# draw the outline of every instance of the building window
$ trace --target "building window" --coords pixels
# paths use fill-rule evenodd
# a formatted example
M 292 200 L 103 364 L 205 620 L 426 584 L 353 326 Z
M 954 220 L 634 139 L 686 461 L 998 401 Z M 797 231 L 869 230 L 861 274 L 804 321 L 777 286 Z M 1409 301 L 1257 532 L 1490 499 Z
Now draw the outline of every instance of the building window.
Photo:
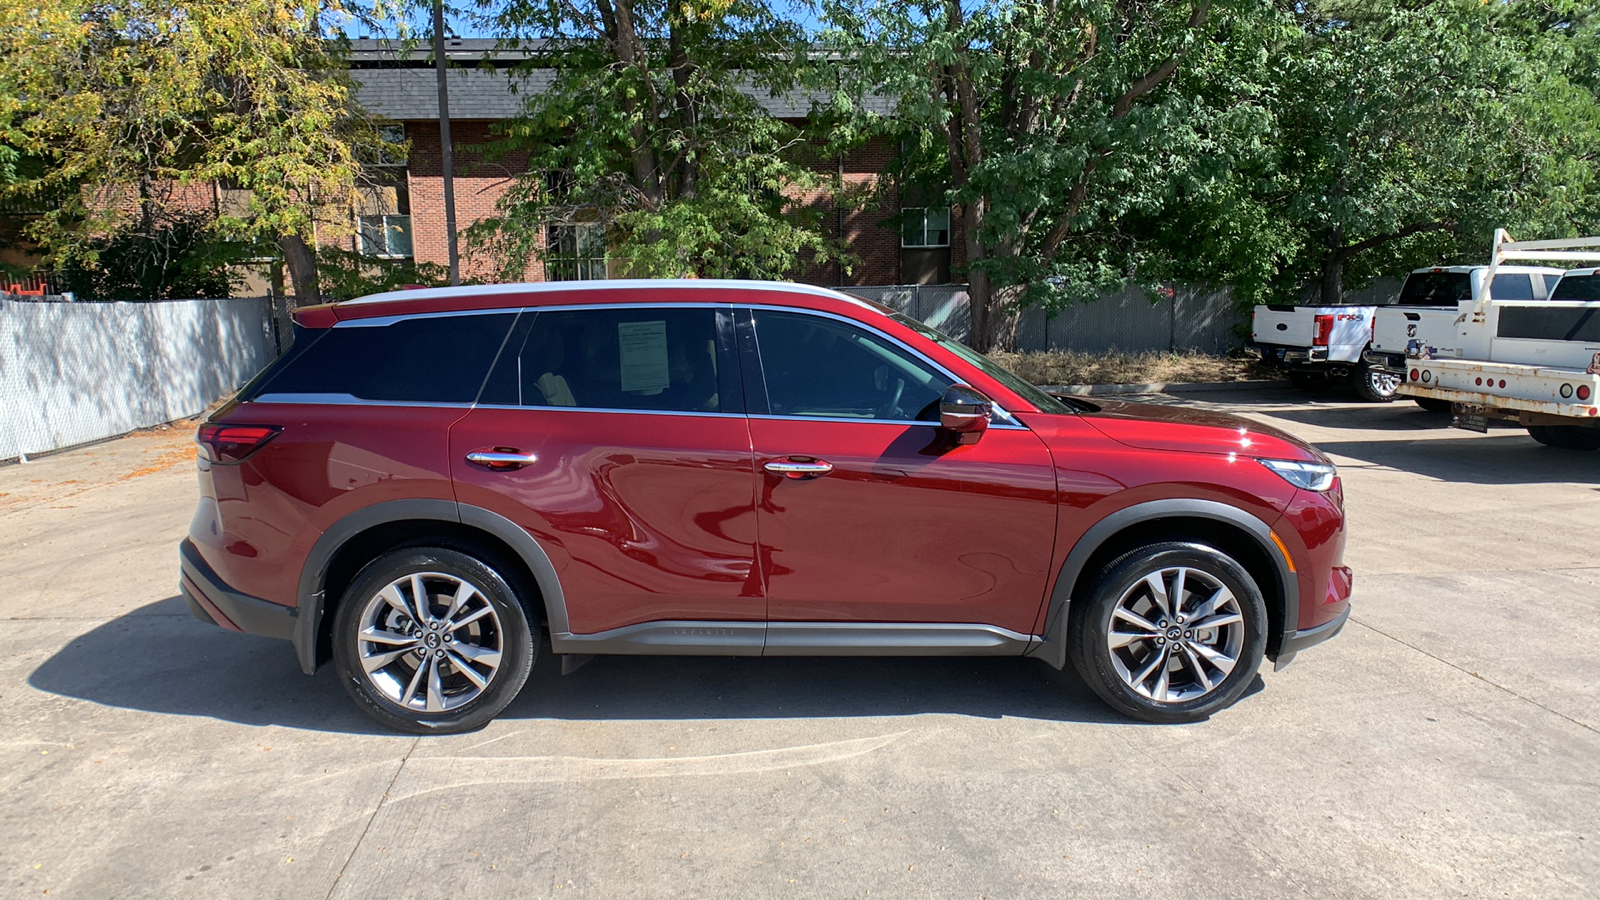
M 413 250 L 410 219 L 409 215 L 362 215 L 358 217 L 362 253 L 369 256 L 388 258 L 409 258 L 413 256 Z
M 928 207 L 902 209 L 902 247 L 913 248 L 948 247 L 950 243 L 950 207 Z
M 372 149 L 374 153 L 373 158 L 363 160 L 367 166 L 377 168 L 403 168 L 407 166 L 409 145 L 404 126 L 397 124 L 379 126 L 378 131 L 380 142 Z
M 551 225 L 547 227 L 547 245 L 545 257 L 546 280 L 551 281 L 594 280 L 606 279 L 605 227 L 599 223 Z

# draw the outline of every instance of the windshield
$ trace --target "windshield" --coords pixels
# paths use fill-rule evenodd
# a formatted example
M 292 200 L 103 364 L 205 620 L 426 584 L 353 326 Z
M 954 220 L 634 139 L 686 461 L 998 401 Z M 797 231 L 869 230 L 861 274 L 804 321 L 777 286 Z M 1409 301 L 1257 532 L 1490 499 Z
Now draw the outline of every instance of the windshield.
M 995 363 L 982 354 L 916 320 L 895 312 L 893 319 L 954 353 L 1025 399 L 1041 412 L 1055 414 L 1069 414 L 1073 411 L 1060 401 L 1044 392 L 1029 382 Z
M 1582 275 L 1564 275 L 1558 283 L 1551 295 L 1551 300 L 1590 301 L 1600 301 L 1600 277 L 1592 273 Z
M 1404 283 L 1398 301 L 1399 305 L 1416 306 L 1455 306 L 1459 301 L 1472 299 L 1469 273 L 1438 272 L 1412 273 Z

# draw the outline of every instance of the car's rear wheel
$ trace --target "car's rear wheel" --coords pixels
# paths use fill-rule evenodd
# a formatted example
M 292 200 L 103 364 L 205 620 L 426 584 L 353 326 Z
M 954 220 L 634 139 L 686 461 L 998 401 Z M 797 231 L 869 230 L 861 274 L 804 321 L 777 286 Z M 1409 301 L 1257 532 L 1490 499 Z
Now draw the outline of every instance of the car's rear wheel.
M 1361 366 L 1351 372 L 1352 383 L 1357 396 L 1368 402 L 1390 402 L 1396 398 L 1401 380 L 1400 376 L 1371 366 Z
M 1541 426 L 1529 425 L 1526 431 L 1539 443 L 1558 449 L 1589 451 L 1600 449 L 1600 428 L 1581 426 Z
M 1267 618 L 1264 598 L 1251 576 L 1237 561 L 1213 548 L 1199 544 L 1170 542 L 1146 546 L 1122 555 L 1104 568 L 1090 593 L 1072 604 L 1069 648 L 1074 666 L 1092 690 L 1111 706 L 1137 719 L 1165 723 L 1196 721 L 1232 704 L 1244 693 L 1258 668 L 1264 652 Z
M 357 575 L 340 603 L 334 626 L 334 657 L 345 688 L 365 712 L 391 728 L 418 734 L 457 733 L 482 727 L 509 704 L 527 680 L 536 650 L 526 612 L 508 582 L 485 561 L 460 550 L 438 547 L 414 547 L 395 550 L 371 562 Z
M 1412 398 L 1416 404 L 1424 410 L 1431 413 L 1448 414 L 1452 412 L 1453 405 L 1451 401 L 1434 398 L 1418 397 Z

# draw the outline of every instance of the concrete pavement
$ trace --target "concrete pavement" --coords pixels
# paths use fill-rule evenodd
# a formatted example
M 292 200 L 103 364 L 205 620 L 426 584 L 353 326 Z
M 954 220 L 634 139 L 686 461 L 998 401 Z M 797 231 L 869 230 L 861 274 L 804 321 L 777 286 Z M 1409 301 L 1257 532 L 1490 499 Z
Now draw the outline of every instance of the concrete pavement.
M 288 644 L 227 633 L 193 620 L 176 596 L 176 548 L 193 510 L 193 470 L 185 431 L 141 435 L 0 470 L 0 702 L 6 710 L 0 741 L 0 896 L 103 897 L 1065 897 L 1516 897 L 1593 896 L 1600 877 L 1600 692 L 1592 673 L 1600 655 L 1600 455 L 1547 450 L 1511 428 L 1469 435 L 1406 403 L 1372 406 L 1270 390 L 1156 399 L 1239 411 L 1315 441 L 1342 464 L 1358 603 L 1351 625 L 1210 722 L 1174 728 L 1132 724 L 1108 712 L 1070 675 L 1024 660 L 907 660 L 598 658 L 568 677 L 546 653 L 522 695 L 500 719 L 476 734 L 424 739 L 387 735 L 354 710 L 330 671 L 301 676 Z

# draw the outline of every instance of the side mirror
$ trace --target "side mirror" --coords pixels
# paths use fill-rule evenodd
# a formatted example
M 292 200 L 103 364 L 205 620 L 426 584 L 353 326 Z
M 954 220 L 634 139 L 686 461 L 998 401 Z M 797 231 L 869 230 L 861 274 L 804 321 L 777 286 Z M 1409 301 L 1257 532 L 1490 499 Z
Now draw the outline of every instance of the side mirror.
M 971 387 L 961 384 L 955 384 L 946 389 L 940 401 L 940 424 L 942 428 L 955 434 L 958 438 L 957 443 L 965 445 L 977 443 L 990 424 L 992 405 L 990 399 Z

